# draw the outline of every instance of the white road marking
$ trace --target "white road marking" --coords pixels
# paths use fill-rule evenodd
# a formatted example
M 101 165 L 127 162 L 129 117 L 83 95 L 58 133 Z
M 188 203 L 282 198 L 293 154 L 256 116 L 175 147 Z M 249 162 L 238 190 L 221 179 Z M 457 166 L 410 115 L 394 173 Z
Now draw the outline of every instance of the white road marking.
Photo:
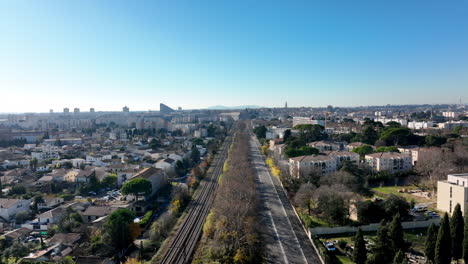
M 274 220 L 270 211 L 269 209 L 268 211 L 267 211 L 273 225 L 274 230 L 280 246 L 283 256 L 284 260 L 286 264 L 290 264 L 289 263 L 287 259 L 285 251 L 280 238 L 275 224 Z
M 304 263 L 308 263 L 308 262 L 303 251 L 295 232 L 293 228 L 292 227 L 291 223 L 284 207 L 284 205 L 281 199 L 280 198 L 272 179 L 270 174 L 267 168 L 264 167 L 267 165 L 263 166 L 266 170 L 267 175 L 268 173 L 268 179 L 269 177 L 272 186 L 277 197 L 281 204 L 281 207 L 286 218 L 288 222 L 290 228 L 294 236 L 296 242 L 299 247 L 300 250 L 304 261 Z M 255 140 L 254 139 L 255 146 L 256 144 L 255 152 L 259 152 L 258 156 L 259 155 L 261 155 L 258 149 L 259 147 L 259 142 Z M 276 231 L 276 226 L 275 228 L 275 233 Z M 271 215 L 270 211 L 269 212 Z

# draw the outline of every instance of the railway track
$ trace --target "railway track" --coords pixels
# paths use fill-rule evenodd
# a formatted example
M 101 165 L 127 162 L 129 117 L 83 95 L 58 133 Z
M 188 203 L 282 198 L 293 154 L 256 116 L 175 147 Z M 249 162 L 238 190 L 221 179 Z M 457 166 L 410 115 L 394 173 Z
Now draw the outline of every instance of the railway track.
M 228 135 L 223 144 L 220 152 L 216 156 L 207 174 L 208 176 L 201 182 L 201 190 L 190 204 L 184 221 L 183 221 L 169 245 L 167 250 L 159 263 L 164 264 L 182 264 L 189 263 L 202 233 L 202 229 L 214 199 L 214 195 L 218 184 L 218 180 L 223 170 L 224 161 L 226 160 L 229 147 L 232 141 L 232 136 Z

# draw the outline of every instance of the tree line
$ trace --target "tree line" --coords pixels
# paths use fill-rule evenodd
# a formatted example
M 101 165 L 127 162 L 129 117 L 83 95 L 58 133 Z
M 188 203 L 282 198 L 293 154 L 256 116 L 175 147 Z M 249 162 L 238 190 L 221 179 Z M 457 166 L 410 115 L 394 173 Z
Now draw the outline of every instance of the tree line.
M 218 187 L 217 194 L 211 211 L 207 218 L 206 222 L 203 229 L 204 239 L 204 245 L 201 263 L 213 262 L 228 263 L 262 263 L 262 249 L 259 230 L 260 230 L 258 211 L 259 211 L 259 201 L 256 193 L 255 172 L 249 158 L 250 146 L 249 135 L 246 129 L 246 124 L 241 121 L 238 125 L 229 154 L 228 161 Z

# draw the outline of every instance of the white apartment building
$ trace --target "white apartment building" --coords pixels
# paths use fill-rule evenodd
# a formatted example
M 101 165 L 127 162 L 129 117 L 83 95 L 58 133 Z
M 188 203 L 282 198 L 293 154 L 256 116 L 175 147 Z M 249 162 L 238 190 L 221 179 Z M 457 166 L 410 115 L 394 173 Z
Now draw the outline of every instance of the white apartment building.
M 400 153 L 390 152 L 383 152 L 381 153 L 376 153 L 365 155 L 365 160 L 368 165 L 376 171 L 387 171 L 391 173 L 403 172 L 408 171 L 412 169 L 412 159 L 410 155 Z
M 302 175 L 306 175 L 314 171 L 319 172 L 323 174 L 328 174 L 337 171 L 337 163 L 335 158 L 327 156 L 321 155 L 309 155 L 307 156 L 302 156 L 291 158 L 289 160 L 289 168 L 291 176 L 296 177 L 301 177 Z
M 56 147 L 57 146 L 44 145 L 44 146 L 34 149 L 36 150 L 31 152 L 31 157 L 36 159 L 39 161 L 41 161 L 51 159 L 56 159 L 60 158 L 60 148 Z
M 413 129 L 425 129 L 433 127 L 434 123 L 431 121 L 423 121 L 421 122 L 413 121 L 408 123 L 408 128 Z
M 463 213 L 467 209 L 468 199 L 468 173 L 461 174 L 449 174 L 446 181 L 438 181 L 437 200 L 437 209 L 451 214 L 453 210 L 457 203 L 461 205 L 461 210 Z
M 442 111 L 442 116 L 446 118 L 457 118 L 459 117 L 461 113 L 460 112 L 450 111 L 444 111 L 443 113 Z
M 385 125 L 386 123 L 391 122 L 396 122 L 400 124 L 402 125 L 400 126 L 408 126 L 408 121 L 406 119 L 396 118 L 377 118 L 373 121 L 378 122 L 380 122 Z
M 325 126 L 325 121 L 323 120 L 316 120 L 312 117 L 293 117 L 293 127 L 297 126 L 295 125 L 305 124 L 318 125 Z

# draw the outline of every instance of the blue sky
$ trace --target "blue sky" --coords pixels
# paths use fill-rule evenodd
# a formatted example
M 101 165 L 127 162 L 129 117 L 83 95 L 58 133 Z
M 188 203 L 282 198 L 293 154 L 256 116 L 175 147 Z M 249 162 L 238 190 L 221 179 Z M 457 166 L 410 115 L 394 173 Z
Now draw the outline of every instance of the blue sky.
M 133 110 L 158 110 L 160 101 L 174 107 L 201 108 L 216 105 L 245 105 L 282 106 L 286 100 L 290 106 L 324 106 L 330 104 L 340 106 L 424 103 L 456 103 L 460 97 L 468 102 L 468 2 L 463 0 L 441 1 L 404 0 L 384 1 L 366 0 L 346 1 L 328 0 L 280 1 L 270 0 L 204 1 L 154 0 L 150 1 L 96 0 L 65 1 L 61 0 L 26 1 L 0 1 L 0 91 L 1 97 L 0 112 L 47 111 L 51 108 L 58 111 L 65 107 L 95 108 L 99 110 L 118 110 L 126 104 Z

